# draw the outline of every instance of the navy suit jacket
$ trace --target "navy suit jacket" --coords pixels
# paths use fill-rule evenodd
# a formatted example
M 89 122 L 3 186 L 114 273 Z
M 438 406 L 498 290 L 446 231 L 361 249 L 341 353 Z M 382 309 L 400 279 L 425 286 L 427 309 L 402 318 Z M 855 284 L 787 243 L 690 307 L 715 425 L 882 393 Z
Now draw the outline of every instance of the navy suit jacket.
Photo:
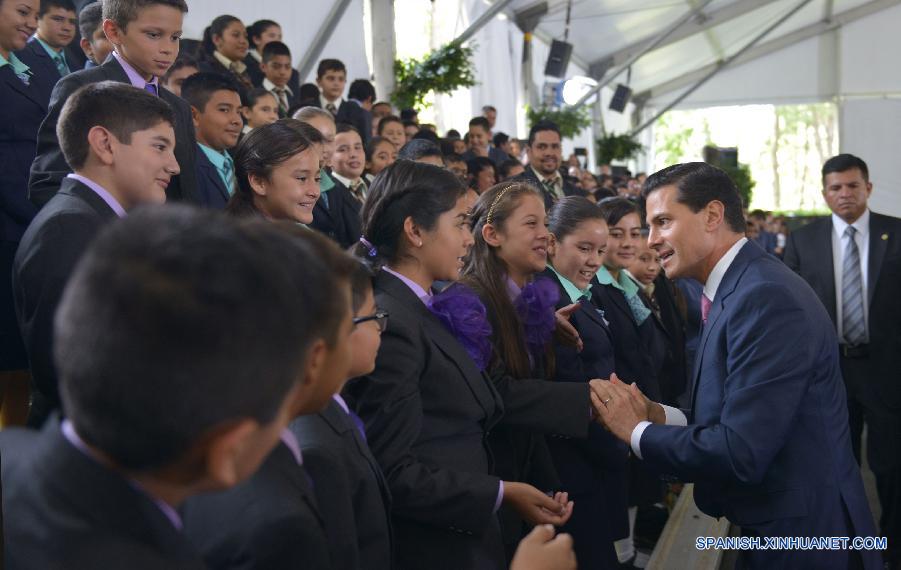
M 343 102 L 336 115 L 336 122 L 349 124 L 357 129 L 361 136 L 364 147 L 371 138 L 372 128 L 372 117 L 370 111 L 366 110 L 358 102 L 349 100 Z
M 26 570 L 92 570 L 102 568 L 126 568 L 138 570 L 203 570 L 205 566 L 196 552 L 154 502 L 121 475 L 106 468 L 68 442 L 63 435 L 58 421 L 49 421 L 41 432 L 21 429 L 4 429 L 0 435 L 0 451 L 3 457 L 2 476 L 4 490 L 5 560 L 7 568 Z
M 62 78 L 55 64 L 50 56 L 36 38 L 31 38 L 26 44 L 24 48 L 16 53 L 17 57 L 30 68 L 33 74 L 32 81 L 40 86 L 42 93 L 45 98 L 43 102 L 45 108 L 48 107 L 52 90 L 55 84 Z
M 229 200 L 230 195 L 217 169 L 208 158 L 203 150 L 197 147 L 196 154 L 196 170 L 197 192 L 199 199 L 199 203 L 205 206 L 221 210 L 224 209 Z
M 323 233 L 335 241 L 344 249 L 348 248 L 357 243 L 361 235 L 361 220 L 360 216 L 361 204 L 340 181 L 332 177 L 336 185 L 316 201 L 313 213 L 313 220 L 310 227 Z M 328 207 L 325 206 L 325 200 L 328 200 Z
M 38 131 L 36 157 L 32 165 L 28 184 L 29 198 L 38 208 L 43 207 L 58 190 L 63 178 L 72 171 L 62 154 L 56 134 L 56 128 L 63 105 L 77 89 L 85 85 L 108 80 L 130 84 L 127 74 L 115 57 L 111 55 L 102 65 L 94 68 L 73 72 L 59 81 L 54 88 L 51 96 L 48 113 Z M 160 97 L 173 108 L 176 121 L 174 126 L 176 142 L 174 153 L 180 168 L 180 174 L 173 177 L 166 191 L 167 201 L 184 201 L 197 204 L 195 169 L 196 142 L 190 107 L 187 103 L 164 88 L 160 88 Z
M 806 282 L 753 242 L 746 243 L 726 272 L 715 295 L 702 336 L 696 362 L 690 422 L 687 427 L 650 425 L 641 437 L 640 450 L 646 464 L 695 484 L 694 499 L 701 510 L 714 517 L 724 516 L 742 527 L 743 534 L 761 536 L 874 536 L 874 525 L 850 443 L 846 398 L 839 365 L 836 336 L 828 315 Z M 842 554 L 826 551 L 768 551 L 747 553 L 752 567 L 839 567 Z M 876 565 L 878 551 L 861 553 Z

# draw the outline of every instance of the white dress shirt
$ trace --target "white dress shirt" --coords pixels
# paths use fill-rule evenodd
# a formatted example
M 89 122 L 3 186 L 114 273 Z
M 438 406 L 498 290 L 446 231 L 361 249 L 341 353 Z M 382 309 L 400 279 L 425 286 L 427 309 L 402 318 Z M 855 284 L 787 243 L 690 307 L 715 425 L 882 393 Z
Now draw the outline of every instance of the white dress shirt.
M 838 216 L 833 213 L 832 218 L 832 250 L 836 299 L 836 321 L 838 337 L 843 341 L 842 307 L 843 271 L 844 255 L 850 238 L 845 235 L 846 228 L 850 225 Z M 855 239 L 859 252 L 860 257 L 863 294 L 863 311 L 866 336 L 868 340 L 868 304 L 867 299 L 869 239 L 869 227 L 870 213 L 868 209 L 851 225 L 856 229 Z
M 727 271 L 742 248 L 748 241 L 747 237 L 742 237 L 725 253 L 715 265 L 705 283 L 703 293 L 709 300 L 714 301 L 718 289 Z M 687 426 L 687 418 L 681 410 L 660 404 L 665 411 L 665 425 Z M 653 422 L 647 421 L 642 421 L 634 428 L 629 441 L 633 452 L 639 459 L 643 458 L 640 451 L 640 439 L 645 430 Z

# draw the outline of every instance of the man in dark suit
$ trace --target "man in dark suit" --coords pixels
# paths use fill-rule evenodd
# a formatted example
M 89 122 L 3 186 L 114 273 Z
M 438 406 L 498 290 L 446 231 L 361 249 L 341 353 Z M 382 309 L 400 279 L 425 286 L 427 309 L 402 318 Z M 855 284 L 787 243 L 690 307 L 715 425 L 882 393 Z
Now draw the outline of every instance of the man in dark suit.
M 828 315 L 804 281 L 745 237 L 745 222 L 737 189 L 724 172 L 703 162 L 674 165 L 650 176 L 644 186 L 650 230 L 649 245 L 659 253 L 668 278 L 693 277 L 705 285 L 702 307 L 704 328 L 696 366 L 690 425 L 679 412 L 647 401 L 636 388 L 615 382 L 593 386 L 595 407 L 603 423 L 651 467 L 695 483 L 694 499 L 701 510 L 714 517 L 724 516 L 741 527 L 742 537 L 762 540 L 775 537 L 875 537 L 875 529 L 848 434 L 847 413 L 835 337 Z M 739 563 L 748 568 L 879 568 L 881 563 L 878 551 L 782 549 L 741 550 Z
M 221 210 L 224 209 L 229 200 L 230 195 L 220 174 L 218 169 L 213 164 L 203 151 L 196 154 L 196 177 L 200 203 L 208 207 Z
M 545 201 L 545 207 L 549 210 L 561 197 L 574 195 L 583 196 L 588 195 L 585 191 L 566 181 L 560 172 L 562 161 L 561 135 L 557 125 L 549 121 L 540 121 L 530 128 L 527 150 L 529 164 L 523 173 L 511 180 L 527 181 L 533 184 L 541 191 Z
M 872 188 L 866 163 L 855 155 L 842 154 L 827 160 L 822 169 L 824 198 L 833 213 L 831 217 L 817 220 L 789 235 L 784 262 L 806 280 L 824 305 L 838 334 L 840 361 L 847 392 L 851 437 L 855 456 L 860 463 L 862 426 L 867 423 L 867 459 L 876 477 L 881 507 L 881 531 L 889 540 L 889 558 L 895 569 L 901 567 L 901 412 L 901 387 L 897 372 L 901 367 L 901 352 L 898 341 L 901 335 L 901 220 L 870 211 L 866 204 Z
M 352 82 L 348 91 L 348 101 L 343 102 L 336 116 L 336 122 L 349 124 L 357 129 L 361 136 L 364 146 L 368 144 L 372 131 L 372 119 L 371 110 L 376 98 L 376 93 L 374 87 L 367 79 L 357 79 Z
M 194 165 L 196 150 L 194 131 L 190 108 L 183 100 L 164 89 L 160 89 L 158 77 L 152 75 L 149 81 L 122 53 L 122 36 L 141 33 L 137 26 L 122 27 L 108 19 L 104 23 L 104 29 L 114 45 L 118 46 L 112 57 L 98 67 L 80 71 L 68 75 L 57 83 L 50 100 L 49 111 L 38 132 L 37 157 L 32 165 L 29 183 L 29 199 L 40 208 L 49 201 L 59 188 L 62 180 L 71 170 L 64 157 L 56 137 L 56 127 L 62 107 L 73 92 L 83 85 L 109 80 L 129 84 L 156 94 L 173 108 L 175 115 L 176 156 L 181 172 L 168 186 L 166 193 L 170 201 L 197 202 L 195 171 Z M 167 48 L 162 48 L 164 53 L 139 54 L 146 59 L 166 58 L 173 62 L 178 52 L 173 53 Z M 142 49 L 142 44 L 133 41 L 127 49 Z M 167 10 L 179 11 L 169 5 Z M 177 29 L 172 32 L 180 32 L 180 21 Z
M 39 213 L 24 234 L 13 262 L 13 290 L 17 317 L 31 365 L 34 391 L 29 424 L 37 428 L 60 403 L 53 354 L 53 320 L 64 288 L 77 262 L 100 229 L 140 203 L 165 201 L 165 185 L 179 170 L 173 152 L 175 141 L 173 128 L 174 116 L 168 104 L 144 91 L 120 83 L 104 82 L 86 86 L 71 96 L 62 110 L 58 127 L 59 143 L 66 160 L 76 171 L 63 180 L 61 189 Z

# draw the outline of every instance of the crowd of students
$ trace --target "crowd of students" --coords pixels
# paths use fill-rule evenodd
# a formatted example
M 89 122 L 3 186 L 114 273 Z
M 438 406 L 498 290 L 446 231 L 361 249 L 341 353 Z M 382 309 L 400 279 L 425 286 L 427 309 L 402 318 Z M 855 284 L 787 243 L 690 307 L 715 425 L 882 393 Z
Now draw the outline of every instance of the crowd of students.
M 365 79 L 347 85 L 347 69 L 337 58 L 320 61 L 315 84 L 300 84 L 279 23 L 264 19 L 249 26 L 227 14 L 214 20 L 196 47 L 181 39 L 185 0 L 105 0 L 77 8 L 70 0 L 0 0 L 0 171 L 3 286 L 0 301 L 5 390 L 31 377 L 29 429 L 1 432 L 6 560 L 11 568 L 574 568 L 630 567 L 660 532 L 669 485 L 630 456 L 630 450 L 594 421 L 590 382 L 617 376 L 657 401 L 677 406 L 686 391 L 696 289 L 667 281 L 643 234 L 637 197 L 642 175 L 589 172 L 576 156 L 563 163 L 560 130 L 550 121 L 535 124 L 524 142 L 493 132 L 497 111 L 489 105 L 460 132 L 441 138 L 410 109 L 396 114 Z M 76 71 L 70 49 L 76 23 L 87 69 Z

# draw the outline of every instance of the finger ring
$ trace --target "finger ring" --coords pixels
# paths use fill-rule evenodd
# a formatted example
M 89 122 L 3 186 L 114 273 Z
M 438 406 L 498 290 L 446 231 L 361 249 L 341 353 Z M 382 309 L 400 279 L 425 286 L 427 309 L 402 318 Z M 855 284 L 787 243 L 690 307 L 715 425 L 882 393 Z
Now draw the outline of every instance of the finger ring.
M 607 399 L 603 400 L 603 403 L 606 405 L 612 398 L 613 397 L 608 397 Z

